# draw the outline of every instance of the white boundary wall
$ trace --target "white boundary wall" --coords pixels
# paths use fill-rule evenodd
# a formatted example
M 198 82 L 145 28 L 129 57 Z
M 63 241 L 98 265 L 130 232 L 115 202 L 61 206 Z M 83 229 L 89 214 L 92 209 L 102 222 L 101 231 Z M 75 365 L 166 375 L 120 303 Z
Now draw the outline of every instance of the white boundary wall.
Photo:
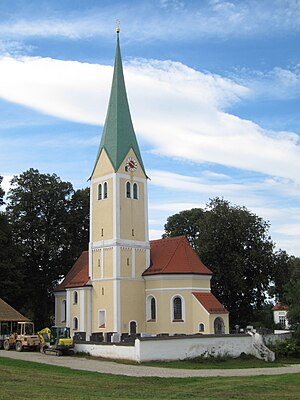
M 260 354 L 254 345 L 255 341 L 253 336 L 248 335 L 206 335 L 195 337 L 186 337 L 148 338 L 136 339 L 134 345 L 90 343 L 76 343 L 75 348 L 75 352 L 80 352 L 87 353 L 91 355 L 105 358 L 129 360 L 139 362 L 158 360 L 180 360 L 202 356 L 202 357 L 215 356 L 224 356 L 237 357 L 242 353 L 250 354 L 262 359 Z
M 90 344 L 87 342 L 83 343 L 77 343 L 76 342 L 74 352 L 86 353 L 93 356 L 106 358 L 111 359 L 129 360 L 139 362 L 139 356 L 137 353 L 136 343 L 130 346 L 128 345 L 121 346 L 123 345 L 107 344 L 105 345 L 100 343 L 94 344 Z

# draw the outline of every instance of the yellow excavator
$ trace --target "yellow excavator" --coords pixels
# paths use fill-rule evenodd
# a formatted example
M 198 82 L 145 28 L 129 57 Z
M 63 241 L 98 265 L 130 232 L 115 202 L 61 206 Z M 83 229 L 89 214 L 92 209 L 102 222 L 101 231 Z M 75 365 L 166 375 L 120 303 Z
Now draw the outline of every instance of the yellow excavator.
M 70 336 L 70 328 L 64 327 L 54 327 L 49 328 L 45 328 L 38 332 L 38 335 L 40 339 L 41 344 L 40 351 L 46 354 L 54 355 L 59 356 L 69 354 L 69 355 L 73 354 L 74 343 L 72 338 Z

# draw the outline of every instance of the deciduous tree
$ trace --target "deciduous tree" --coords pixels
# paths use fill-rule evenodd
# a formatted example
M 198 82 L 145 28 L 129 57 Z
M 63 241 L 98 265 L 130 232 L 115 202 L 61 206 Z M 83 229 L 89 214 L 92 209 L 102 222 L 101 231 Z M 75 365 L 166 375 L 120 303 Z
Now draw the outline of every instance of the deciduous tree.
M 6 213 L 0 210 L 0 297 L 4 300 L 8 302 L 13 306 L 18 308 L 22 305 L 18 294 L 21 291 L 24 277 L 22 270 L 20 267 L 21 263 L 21 258 L 19 250 L 13 242 L 11 228 Z M 1 186 L 2 178 L 0 175 L 0 206 L 4 205 L 4 195 L 5 193 Z
M 197 213 L 193 210 L 185 212 L 196 218 L 186 218 L 188 225 L 192 219 L 194 227 L 186 226 L 174 231 L 169 226 L 183 225 L 182 213 L 172 216 L 165 225 L 166 236 L 175 236 L 179 233 L 190 232 L 197 232 L 191 241 L 203 262 L 213 271 L 212 285 L 212 291 L 225 306 L 231 314 L 231 325 L 237 324 L 243 326 L 250 323 L 253 319 L 253 311 L 263 305 L 269 285 L 273 277 L 273 251 L 274 245 L 268 233 L 269 224 L 259 217 L 249 211 L 244 207 L 234 206 L 224 199 L 215 198 L 206 206 L 205 210 L 198 209 Z
M 37 169 L 30 169 L 20 175 L 13 178 L 12 185 L 8 198 L 9 202 L 7 210 L 12 227 L 13 239 L 15 244 L 21 248 L 23 260 L 23 269 L 25 277 L 22 293 L 27 315 L 36 321 L 38 328 L 49 323 L 49 318 L 53 312 L 53 302 L 52 291 L 58 280 L 67 273 L 76 258 L 82 250 L 87 248 L 87 242 L 84 247 L 82 232 L 86 229 L 81 226 L 86 222 L 78 221 L 75 228 L 76 216 L 79 216 L 80 205 L 76 206 L 76 201 L 73 197 L 74 191 L 71 183 L 62 181 L 57 175 L 41 174 Z M 75 234 L 77 230 L 80 241 L 77 244 Z M 87 217 L 81 216 L 85 221 Z M 79 203 L 85 202 L 81 199 Z M 77 194 L 76 198 L 81 196 Z

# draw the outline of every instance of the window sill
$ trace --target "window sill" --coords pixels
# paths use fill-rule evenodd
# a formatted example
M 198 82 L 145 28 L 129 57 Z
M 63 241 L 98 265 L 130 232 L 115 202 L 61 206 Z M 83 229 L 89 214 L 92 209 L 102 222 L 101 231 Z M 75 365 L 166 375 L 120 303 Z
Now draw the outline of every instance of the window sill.
M 180 319 L 175 319 L 171 322 L 184 322 L 184 320 Z
M 157 322 L 156 319 L 150 319 L 148 320 L 146 321 L 148 322 Z

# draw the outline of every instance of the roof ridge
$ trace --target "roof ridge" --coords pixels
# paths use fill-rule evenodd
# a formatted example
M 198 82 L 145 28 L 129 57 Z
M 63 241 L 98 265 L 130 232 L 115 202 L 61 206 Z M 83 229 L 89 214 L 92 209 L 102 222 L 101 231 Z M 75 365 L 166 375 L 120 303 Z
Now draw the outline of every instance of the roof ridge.
M 178 248 L 181 242 L 180 238 L 183 238 L 181 237 L 173 237 L 177 239 L 177 242 L 176 247 L 168 262 L 163 269 L 162 272 L 166 270 L 171 263 L 171 262 L 176 255 Z

